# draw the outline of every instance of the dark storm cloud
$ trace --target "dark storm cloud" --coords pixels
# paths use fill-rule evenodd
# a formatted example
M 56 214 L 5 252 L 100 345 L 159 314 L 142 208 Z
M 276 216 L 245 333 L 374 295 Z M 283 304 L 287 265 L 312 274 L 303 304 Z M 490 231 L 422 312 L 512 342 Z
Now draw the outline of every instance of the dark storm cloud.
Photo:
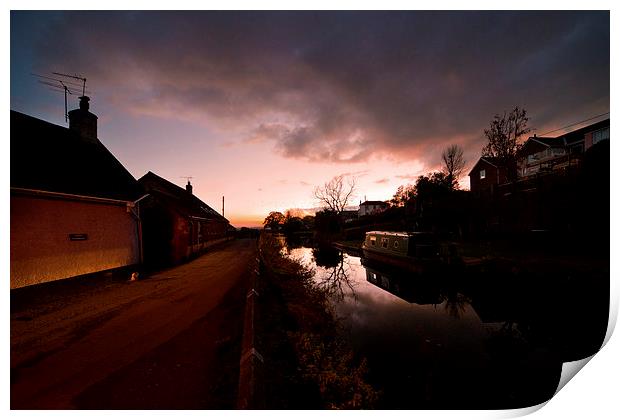
M 217 129 L 245 133 L 245 141 L 273 143 L 276 151 L 285 157 L 315 161 L 355 162 L 374 156 L 390 156 L 399 160 L 415 158 L 438 162 L 439 151 L 449 143 L 461 143 L 469 160 L 479 154 L 484 128 L 493 115 L 518 104 L 527 108 L 534 124 L 547 124 L 567 118 L 587 117 L 609 110 L 609 12 L 406 12 L 275 13 L 177 12 L 93 12 L 56 14 L 31 29 L 38 35 L 37 70 L 66 69 L 87 74 L 96 93 L 113 100 L 118 107 L 140 113 L 204 120 Z

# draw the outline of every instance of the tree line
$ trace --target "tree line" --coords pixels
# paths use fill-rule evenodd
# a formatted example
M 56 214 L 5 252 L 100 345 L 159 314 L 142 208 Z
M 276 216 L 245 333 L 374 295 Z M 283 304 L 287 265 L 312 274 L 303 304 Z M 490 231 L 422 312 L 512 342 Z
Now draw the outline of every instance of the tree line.
M 441 154 L 441 169 L 418 177 L 414 183 L 399 186 L 391 199 L 387 200 L 391 207 L 403 208 L 406 213 L 414 216 L 416 228 L 426 227 L 424 221 L 432 218 L 432 225 L 436 225 L 443 218 L 454 218 L 453 212 L 446 209 L 440 203 L 447 205 L 459 205 L 455 200 L 460 191 L 459 182 L 467 166 L 463 148 L 455 143 L 445 147 Z M 481 156 L 497 158 L 507 169 L 509 178 L 515 179 L 517 156 L 521 146 L 520 139 L 531 130 L 528 125 L 529 118 L 525 109 L 517 106 L 510 111 L 495 115 L 484 132 L 487 141 L 481 152 Z M 313 190 L 313 195 L 323 209 L 323 213 L 336 215 L 340 217 L 350 204 L 356 193 L 357 181 L 353 176 L 338 175 Z M 290 231 L 316 228 L 314 219 L 310 216 L 303 218 L 291 214 L 274 211 L 266 217 L 263 224 L 267 227 Z M 435 211 L 433 217 L 428 213 Z M 331 228 L 334 222 L 329 221 Z

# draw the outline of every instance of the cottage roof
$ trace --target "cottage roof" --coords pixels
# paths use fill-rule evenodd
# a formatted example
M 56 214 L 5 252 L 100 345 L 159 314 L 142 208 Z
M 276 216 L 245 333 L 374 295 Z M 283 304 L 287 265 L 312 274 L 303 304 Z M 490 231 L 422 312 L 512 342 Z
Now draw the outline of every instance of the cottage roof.
M 64 127 L 56 125 L 16 111 L 10 111 L 10 187 L 125 200 L 134 200 L 143 194 L 143 190 L 135 179 L 103 144 L 97 140 L 86 141 L 75 132 Z
M 360 204 L 360 206 L 365 205 L 386 205 L 388 204 L 382 201 L 375 201 L 367 200 Z
M 197 197 L 189 192 L 185 189 L 169 181 L 150 171 L 137 181 L 144 187 L 147 192 L 157 195 L 158 199 L 169 205 L 185 216 L 200 218 L 217 219 L 221 219 L 227 222 L 229 221 Z
M 485 163 L 489 165 L 493 166 L 497 168 L 502 167 L 501 159 L 497 157 L 487 156 L 482 156 L 472 168 L 469 173 L 468 176 L 472 176 L 471 175 L 481 163 Z

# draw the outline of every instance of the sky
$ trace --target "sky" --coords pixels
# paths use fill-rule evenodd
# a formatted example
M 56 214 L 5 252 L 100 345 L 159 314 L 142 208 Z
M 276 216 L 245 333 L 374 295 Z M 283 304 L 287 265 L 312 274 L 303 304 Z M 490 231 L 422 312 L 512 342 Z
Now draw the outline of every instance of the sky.
M 234 226 L 259 226 L 269 211 L 318 207 L 313 188 L 343 173 L 358 180 L 354 201 L 390 199 L 399 185 L 413 183 L 418 176 L 441 168 L 441 151 L 451 143 L 463 147 L 468 169 L 476 162 L 485 143 L 484 130 L 494 115 L 518 106 L 526 108 L 532 133 L 540 134 L 610 111 L 610 12 L 470 12 L 352 12 L 101 12 L 61 12 L 11 11 L 10 46 L 10 108 L 65 127 L 63 94 L 49 90 L 32 75 L 59 72 L 84 75 L 91 98 L 91 111 L 98 116 L 98 138 L 137 179 L 149 170 L 183 187 L 191 175 L 194 194 L 219 211 L 222 196 L 226 196 L 226 216 Z M 69 97 L 69 109 L 78 107 L 77 95 Z M 465 189 L 470 185 L 465 175 L 460 184 Z

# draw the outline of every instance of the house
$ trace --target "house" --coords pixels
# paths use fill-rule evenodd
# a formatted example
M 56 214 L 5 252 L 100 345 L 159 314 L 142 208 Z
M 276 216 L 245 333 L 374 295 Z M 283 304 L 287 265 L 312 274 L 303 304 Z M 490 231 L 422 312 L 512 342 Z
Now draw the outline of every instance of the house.
M 359 213 L 359 217 L 379 213 L 383 211 L 389 207 L 388 203 L 381 201 L 367 201 L 360 203 Z
M 69 112 L 69 129 L 14 111 L 10 113 L 10 277 L 11 289 L 135 265 L 141 263 L 141 243 L 139 211 L 140 199 L 144 193 L 136 180 L 97 138 L 97 117 L 89 111 L 89 97 L 82 96 L 79 109 Z
M 569 151 L 562 138 L 557 138 L 539 137 L 535 136 L 529 138 L 523 145 L 519 151 L 517 161 L 518 175 L 520 178 L 529 176 L 549 170 L 552 170 L 554 166 L 561 162 L 569 166 L 571 165 Z M 573 158 L 573 163 L 576 164 L 577 160 Z
M 610 119 L 601 121 L 564 134 L 557 137 L 530 137 L 522 146 L 518 154 L 517 163 L 519 177 L 524 178 L 538 174 L 552 172 L 579 165 L 584 152 L 598 142 L 609 139 L 609 129 Z
M 176 185 L 152 172 L 148 172 L 138 181 L 149 195 L 141 207 L 141 216 L 143 224 L 144 246 L 144 256 L 145 264 L 155 267 L 178 263 L 197 255 L 213 245 L 225 241 L 233 236 L 233 229 L 225 218 L 193 194 L 193 187 L 189 181 L 185 189 Z
M 492 193 L 498 185 L 506 183 L 508 180 L 506 167 L 502 163 L 500 159 L 496 157 L 484 156 L 478 160 L 469 173 L 470 183 L 470 190 L 474 193 Z

